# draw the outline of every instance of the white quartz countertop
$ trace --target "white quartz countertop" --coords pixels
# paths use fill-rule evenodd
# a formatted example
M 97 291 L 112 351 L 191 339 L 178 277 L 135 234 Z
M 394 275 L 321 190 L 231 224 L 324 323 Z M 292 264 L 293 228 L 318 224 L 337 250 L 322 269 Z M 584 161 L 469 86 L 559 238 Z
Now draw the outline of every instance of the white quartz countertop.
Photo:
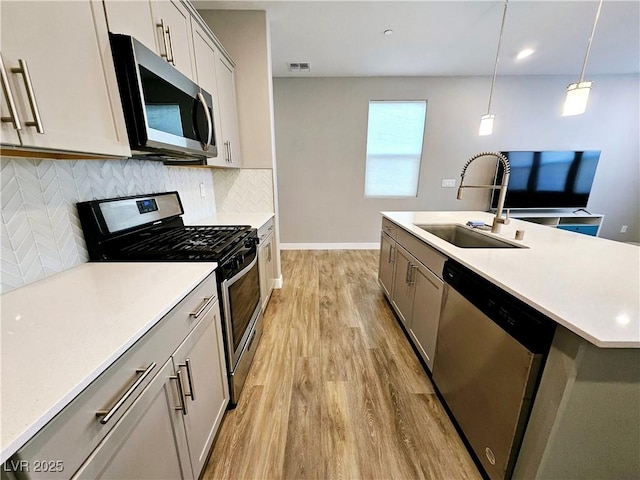
M 165 263 L 87 263 L 12 291 L 0 296 L 0 364 L 2 372 L 0 390 L 1 464 L 14 453 L 139 339 L 217 267 L 215 263 Z
M 381 212 L 384 216 L 449 257 L 466 266 L 549 317 L 564 327 L 599 347 L 612 348 L 640 348 L 640 247 L 512 219 L 509 225 L 503 225 L 500 234 L 490 234 L 529 248 L 491 249 L 459 248 L 416 226 L 420 225 L 457 223 L 464 225 L 470 220 L 481 220 L 490 225 L 494 215 L 486 212 Z M 525 230 L 524 240 L 514 242 L 515 230 Z
M 201 218 L 194 222 L 189 222 L 190 225 L 248 225 L 254 228 L 260 228 L 274 216 L 274 213 L 218 213 Z

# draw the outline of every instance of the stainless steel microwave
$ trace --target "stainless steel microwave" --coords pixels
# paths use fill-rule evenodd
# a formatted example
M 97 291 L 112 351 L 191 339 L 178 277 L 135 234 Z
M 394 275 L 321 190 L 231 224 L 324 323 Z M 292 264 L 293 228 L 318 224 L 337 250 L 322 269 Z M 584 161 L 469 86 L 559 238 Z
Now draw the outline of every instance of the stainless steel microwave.
M 207 157 L 217 157 L 217 149 L 213 121 L 213 99 L 211 95 L 155 53 L 131 36 L 110 33 L 110 40 L 129 141 L 133 156 L 175 162 L 205 165 Z

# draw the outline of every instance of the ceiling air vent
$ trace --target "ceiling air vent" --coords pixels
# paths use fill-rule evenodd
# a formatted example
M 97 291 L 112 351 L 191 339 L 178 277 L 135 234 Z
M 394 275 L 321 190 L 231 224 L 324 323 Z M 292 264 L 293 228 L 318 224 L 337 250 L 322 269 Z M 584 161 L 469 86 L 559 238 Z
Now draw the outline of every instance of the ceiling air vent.
M 310 64 L 307 62 L 290 62 L 292 63 L 288 63 L 289 70 L 290 72 L 299 73 L 306 73 L 310 72 Z

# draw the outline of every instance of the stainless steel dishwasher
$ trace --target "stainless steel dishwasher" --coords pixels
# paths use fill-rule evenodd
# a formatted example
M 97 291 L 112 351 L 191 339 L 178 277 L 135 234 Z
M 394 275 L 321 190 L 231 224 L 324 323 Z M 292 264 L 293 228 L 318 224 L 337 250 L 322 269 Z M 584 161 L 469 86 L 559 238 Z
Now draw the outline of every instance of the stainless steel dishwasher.
M 487 474 L 492 480 L 510 478 L 520 446 L 541 372 L 555 329 L 555 323 L 519 300 L 459 264 L 449 260 L 443 269 L 445 283 L 433 372 L 433 379 L 451 413 Z

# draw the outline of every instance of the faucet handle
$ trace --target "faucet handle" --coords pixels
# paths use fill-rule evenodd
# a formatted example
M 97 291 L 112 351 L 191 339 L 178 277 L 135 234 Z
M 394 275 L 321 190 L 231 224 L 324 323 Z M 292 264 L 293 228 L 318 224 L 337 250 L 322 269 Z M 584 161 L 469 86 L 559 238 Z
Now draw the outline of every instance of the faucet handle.
M 506 209 L 506 216 L 504 220 L 504 224 L 507 225 L 510 223 L 510 209 Z

